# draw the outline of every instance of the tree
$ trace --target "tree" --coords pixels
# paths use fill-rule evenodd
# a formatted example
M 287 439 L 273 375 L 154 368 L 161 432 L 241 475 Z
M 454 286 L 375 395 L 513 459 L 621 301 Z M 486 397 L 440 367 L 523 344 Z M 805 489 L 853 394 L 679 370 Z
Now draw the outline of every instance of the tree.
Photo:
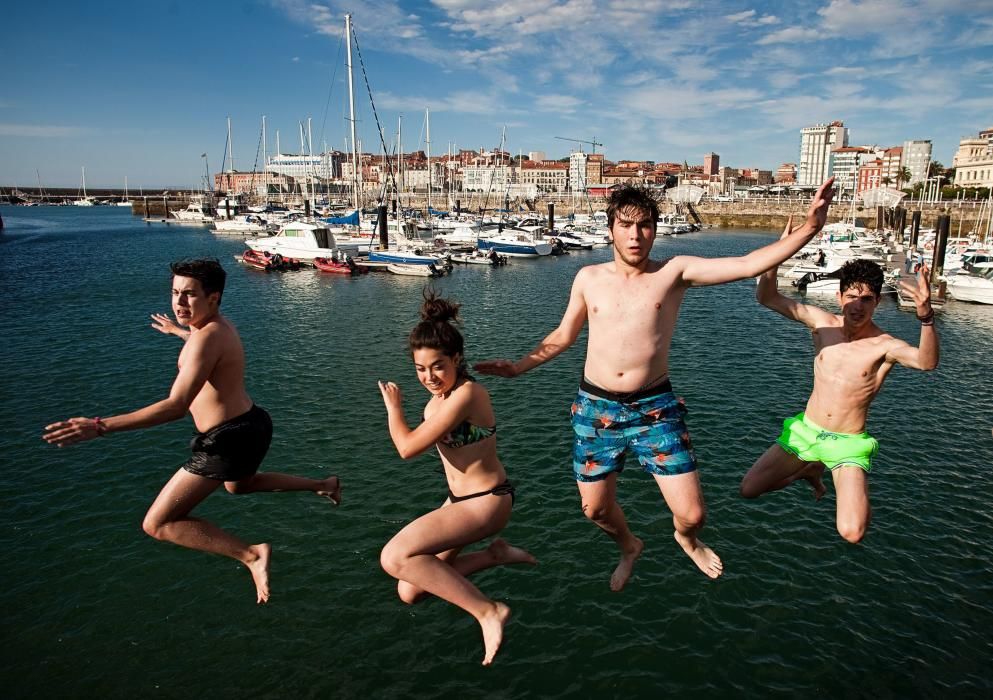
M 885 186 L 887 186 L 891 184 L 892 183 L 892 179 L 887 175 L 888 176 L 883 176 L 881 179 L 881 184 Z
M 912 177 L 912 174 L 909 168 L 905 166 L 902 166 L 897 169 L 897 189 L 900 189 L 900 186 L 902 183 L 909 182 Z

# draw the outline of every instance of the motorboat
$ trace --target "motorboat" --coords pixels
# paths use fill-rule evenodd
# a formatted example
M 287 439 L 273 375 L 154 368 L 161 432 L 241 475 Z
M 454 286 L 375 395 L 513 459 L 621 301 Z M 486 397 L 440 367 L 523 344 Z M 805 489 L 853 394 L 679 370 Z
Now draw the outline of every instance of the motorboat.
M 268 222 L 262 217 L 252 214 L 228 220 L 222 219 L 216 220 L 213 225 L 213 229 L 216 233 L 239 235 L 247 235 L 262 234 L 271 232 Z
M 391 263 L 387 265 L 387 270 L 393 274 L 410 276 L 433 277 L 439 277 L 445 274 L 433 264 L 415 264 Z
M 368 273 L 368 267 L 361 265 L 355 263 L 351 256 L 345 255 L 338 259 L 318 257 L 313 260 L 313 266 L 320 271 L 330 273 L 355 275 L 354 274 Z
M 507 264 L 508 258 L 505 256 L 497 254 L 495 250 L 491 250 L 486 253 L 478 249 L 474 249 L 473 251 L 465 252 L 452 253 L 450 257 L 453 263 L 483 265 L 498 266 Z
M 447 250 L 433 250 L 435 244 L 425 242 L 416 237 L 416 225 L 412 222 L 406 222 L 404 226 L 395 231 L 394 242 L 387 248 L 370 248 L 368 256 L 370 262 L 374 262 L 413 265 L 437 265 L 442 263 L 447 254 Z M 440 241 L 443 246 L 445 241 Z
M 969 272 L 961 271 L 957 274 L 946 276 L 945 280 L 949 294 L 956 300 L 985 304 L 993 304 L 993 263 L 981 263 L 976 265 Z
M 264 251 L 256 251 L 251 249 L 244 252 L 241 259 L 247 265 L 254 268 L 268 272 L 274 271 L 300 270 L 301 264 L 299 260 L 291 258 L 286 258 L 278 253 L 274 254 Z
M 246 240 L 246 245 L 253 250 L 280 254 L 284 256 L 312 262 L 316 258 L 333 258 L 338 251 L 354 253 L 357 249 L 338 245 L 333 234 L 326 225 L 302 221 L 294 221 L 284 224 L 274 236 L 250 238 Z
M 168 211 L 168 213 L 178 221 L 184 223 L 209 223 L 214 221 L 214 217 L 210 215 L 204 205 L 204 198 L 198 195 L 191 198 L 186 208 L 181 210 Z
M 481 237 L 477 238 L 477 245 L 480 250 L 485 251 L 494 250 L 497 254 L 515 257 L 537 257 L 550 255 L 552 251 L 552 244 L 539 239 L 529 232 L 517 229 L 505 229 L 502 233 L 488 238 Z

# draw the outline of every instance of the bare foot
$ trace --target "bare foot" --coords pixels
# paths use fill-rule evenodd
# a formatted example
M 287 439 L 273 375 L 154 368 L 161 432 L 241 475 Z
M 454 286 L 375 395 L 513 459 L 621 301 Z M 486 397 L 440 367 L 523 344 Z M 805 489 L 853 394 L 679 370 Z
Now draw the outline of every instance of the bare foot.
M 490 665 L 501 644 L 503 635 L 503 628 L 510 616 L 511 612 L 508 606 L 500 602 L 494 602 L 491 610 L 478 620 L 482 630 L 485 654 L 482 665 Z
M 723 565 L 721 560 L 713 550 L 696 538 L 686 538 L 675 530 L 674 538 L 684 551 L 705 575 L 713 579 L 717 578 L 723 574 Z
M 258 556 L 255 560 L 245 564 L 249 569 L 257 589 L 257 603 L 262 604 L 266 603 L 270 596 L 268 575 L 269 571 L 269 564 L 271 556 L 271 545 L 266 543 L 249 546 L 249 550 Z
M 317 495 L 328 499 L 336 506 L 340 505 L 341 499 L 341 484 L 340 479 L 336 476 L 330 476 L 323 481 L 322 487 L 315 491 Z
M 535 557 L 525 550 L 511 545 L 502 538 L 497 538 L 492 541 L 487 548 L 499 564 L 524 564 L 537 565 L 537 561 Z
M 826 488 L 822 480 L 822 475 L 825 467 L 823 463 L 812 463 L 800 473 L 799 478 L 803 479 L 809 483 L 813 489 L 815 500 L 819 501 L 823 497 L 826 492 Z
M 610 579 L 610 589 L 615 592 L 622 590 L 632 574 L 634 563 L 640 556 L 644 547 L 643 541 L 633 536 L 634 544 L 630 548 L 623 550 L 620 561 Z

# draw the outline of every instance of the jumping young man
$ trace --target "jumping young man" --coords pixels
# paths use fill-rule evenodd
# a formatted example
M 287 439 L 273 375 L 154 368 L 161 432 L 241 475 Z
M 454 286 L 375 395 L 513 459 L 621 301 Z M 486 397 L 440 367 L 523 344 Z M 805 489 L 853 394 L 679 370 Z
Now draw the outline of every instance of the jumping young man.
M 272 423 L 268 413 L 253 403 L 244 386 L 245 357 L 236 327 L 219 312 L 226 274 L 216 259 L 179 261 L 172 264 L 172 309 L 179 324 L 189 328 L 187 332 L 162 315 L 153 315 L 155 329 L 176 335 L 185 340 L 178 362 L 178 372 L 167 398 L 130 413 L 104 418 L 77 417 L 47 425 L 43 440 L 60 447 L 121 431 L 145 428 L 181 419 L 190 413 L 196 428 L 192 457 L 177 471 L 160 492 L 144 518 L 143 529 L 149 536 L 183 546 L 237 559 L 248 568 L 255 583 L 258 603 L 266 603 L 270 596 L 268 576 L 271 545 L 264 543 L 250 545 L 207 521 L 189 515 L 194 508 L 223 483 L 227 491 L 236 495 L 260 491 L 311 491 L 339 503 L 341 486 L 336 476 L 318 480 L 277 473 L 257 473 L 272 439 Z
M 926 371 L 934 370 L 939 360 L 939 346 L 930 299 L 929 270 L 921 266 L 915 286 L 902 281 L 901 288 L 914 299 L 921 330 L 918 348 L 886 333 L 872 321 L 879 301 L 884 278 L 882 268 L 869 260 L 851 260 L 842 267 L 837 298 L 842 313 L 836 314 L 786 297 L 778 292 L 775 267 L 762 275 L 756 291 L 757 301 L 788 319 L 805 324 L 811 331 L 816 354 L 814 365 L 814 387 L 803 412 L 785 420 L 779 437 L 746 473 L 739 490 L 744 498 L 754 498 L 802 479 L 810 483 L 818 500 L 826 490 L 821 478 L 825 467 L 831 472 L 836 492 L 836 524 L 839 534 L 850 543 L 861 542 L 871 518 L 867 477 L 879 443 L 865 431 L 869 408 L 894 364 Z M 783 236 L 791 236 L 789 222 Z
M 625 452 L 631 451 L 656 481 L 673 516 L 675 540 L 702 572 L 716 579 L 724 568 L 718 555 L 696 537 L 705 521 L 705 508 L 694 455 L 683 417 L 685 409 L 673 393 L 669 378 L 669 350 L 681 303 L 688 287 L 714 285 L 753 277 L 791 257 L 823 227 L 832 196 L 830 179 L 815 194 L 804 226 L 789 236 L 741 257 L 708 259 L 686 255 L 656 261 L 649 256 L 655 239 L 659 205 L 646 190 L 626 186 L 612 193 L 606 214 L 613 241 L 613 261 L 582 268 L 575 277 L 567 307 L 559 326 L 532 351 L 516 362 L 504 360 L 485 361 L 474 366 L 478 372 L 513 378 L 552 359 L 572 345 L 586 322 L 589 326 L 584 375 L 571 411 L 574 435 L 572 463 L 585 514 L 617 543 L 622 556 L 609 582 L 612 591 L 623 589 L 645 545 L 631 533 L 616 497 L 616 475 L 623 469 Z

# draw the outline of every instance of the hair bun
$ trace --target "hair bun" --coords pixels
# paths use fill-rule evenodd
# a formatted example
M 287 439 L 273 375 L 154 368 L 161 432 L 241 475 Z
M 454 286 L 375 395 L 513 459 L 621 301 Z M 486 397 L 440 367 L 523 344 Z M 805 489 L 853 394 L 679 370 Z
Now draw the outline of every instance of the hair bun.
M 460 305 L 440 297 L 432 290 L 426 290 L 424 294 L 425 299 L 421 307 L 420 312 L 421 320 L 434 323 L 445 323 L 453 320 L 458 322 L 458 313 Z

